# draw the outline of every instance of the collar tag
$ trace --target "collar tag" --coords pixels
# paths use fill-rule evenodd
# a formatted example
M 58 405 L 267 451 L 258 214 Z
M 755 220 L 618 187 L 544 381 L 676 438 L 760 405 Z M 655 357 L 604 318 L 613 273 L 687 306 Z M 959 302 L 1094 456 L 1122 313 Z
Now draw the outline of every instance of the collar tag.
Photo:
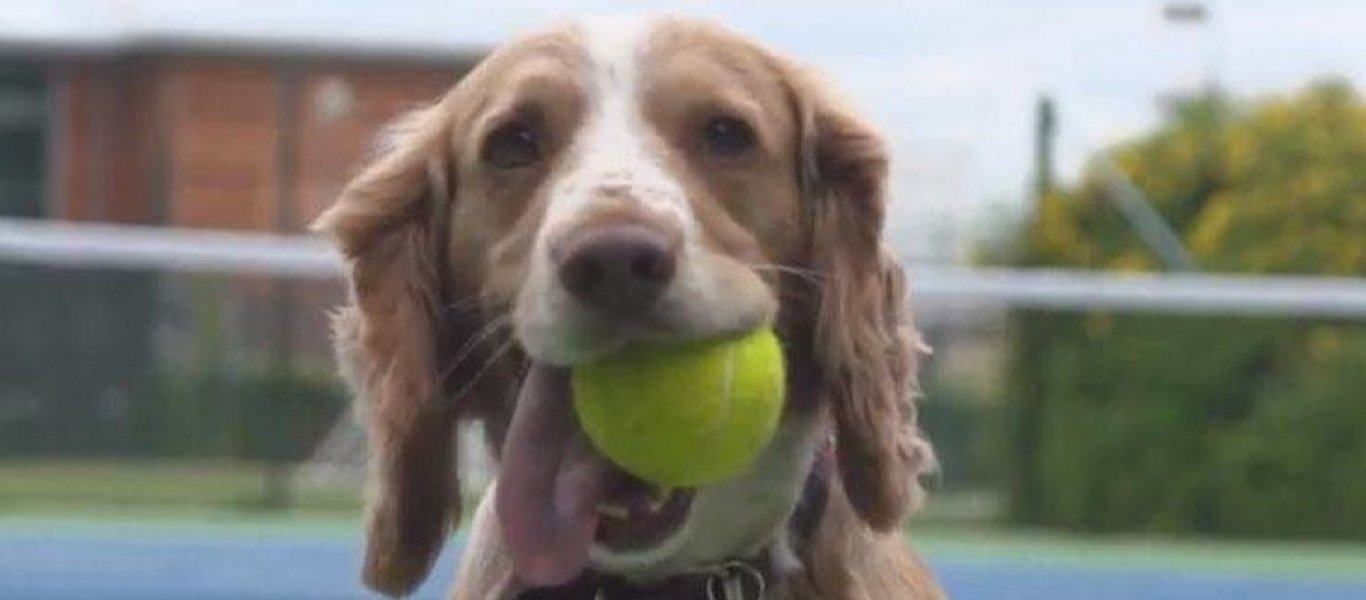
M 731 561 L 723 565 L 715 572 L 708 577 L 706 587 L 708 600 L 761 600 L 764 596 L 766 589 L 766 580 L 762 573 L 757 569 L 746 563 L 738 561 Z M 752 591 L 753 595 L 747 595 Z
M 741 561 L 729 561 L 701 573 L 705 575 L 706 600 L 764 600 L 767 582 L 762 572 L 753 566 Z M 612 600 L 605 587 L 599 586 L 593 596 L 594 600 Z

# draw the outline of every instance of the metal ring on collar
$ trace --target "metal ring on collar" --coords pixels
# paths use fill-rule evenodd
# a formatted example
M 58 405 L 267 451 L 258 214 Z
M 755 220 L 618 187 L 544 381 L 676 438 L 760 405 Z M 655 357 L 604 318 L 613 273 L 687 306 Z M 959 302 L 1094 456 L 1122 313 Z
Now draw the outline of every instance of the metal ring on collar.
M 762 573 L 751 565 L 738 561 L 731 561 L 721 566 L 717 572 L 708 577 L 706 587 L 708 600 L 760 600 L 764 597 L 766 589 L 766 581 Z M 756 594 L 751 598 L 747 598 L 745 584 L 747 578 L 752 584 Z

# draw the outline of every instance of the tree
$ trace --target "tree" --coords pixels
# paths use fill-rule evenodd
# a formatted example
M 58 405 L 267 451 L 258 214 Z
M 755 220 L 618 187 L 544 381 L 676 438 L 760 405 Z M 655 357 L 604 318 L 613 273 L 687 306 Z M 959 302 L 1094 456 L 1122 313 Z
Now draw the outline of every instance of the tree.
M 1098 312 L 1082 314 L 1020 313 L 1013 318 L 1011 393 L 1013 438 L 1011 504 L 1015 520 L 1095 530 L 1150 530 L 1275 535 L 1366 536 L 1366 486 L 1347 471 L 1366 462 L 1366 429 L 1358 370 L 1343 366 L 1366 354 L 1366 330 L 1358 325 L 1303 320 L 1155 316 Z M 1366 275 L 1366 103 L 1346 84 L 1323 81 L 1291 96 L 1244 105 L 1210 95 L 1178 106 L 1157 130 L 1115 148 L 1116 161 L 1179 233 L 1203 269 L 1215 272 Z M 1022 229 L 1010 257 L 1015 265 L 1077 267 L 1125 271 L 1157 270 L 1157 263 L 1104 197 L 1109 190 L 1097 177 L 1041 197 L 1034 219 Z

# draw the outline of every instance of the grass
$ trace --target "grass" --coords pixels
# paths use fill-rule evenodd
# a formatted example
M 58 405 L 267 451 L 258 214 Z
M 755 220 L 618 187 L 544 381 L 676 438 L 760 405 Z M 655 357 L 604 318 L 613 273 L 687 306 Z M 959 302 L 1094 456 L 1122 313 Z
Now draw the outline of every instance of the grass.
M 1291 575 L 1366 578 L 1366 544 L 1310 541 L 1249 541 L 1187 537 L 1120 535 L 1089 535 L 1076 533 L 996 527 L 964 527 L 960 525 L 918 525 L 912 522 L 907 535 L 914 545 L 939 558 L 975 561 L 1002 561 L 1021 564 L 1060 565 L 1099 568 L 1144 568 L 1232 573 L 1247 576 L 1268 575 L 1280 576 Z
M 0 513 L 89 513 L 93 512 L 262 511 L 267 495 L 265 469 L 252 464 L 220 462 L 154 461 L 136 463 L 88 461 L 27 461 L 0 463 Z M 293 488 L 293 502 L 288 510 L 306 512 L 356 512 L 360 505 L 360 491 L 356 484 L 319 484 L 296 479 Z
M 936 555 L 973 560 L 1003 560 L 1103 567 L 1182 569 L 1231 572 L 1249 575 L 1297 573 L 1319 575 L 1345 574 L 1360 578 L 1366 577 L 1366 544 L 1307 540 L 1246 540 L 1184 536 L 1120 534 L 1091 534 L 1003 526 L 1003 499 L 988 492 L 940 491 L 931 495 L 927 506 L 908 524 L 907 533 L 913 544 L 924 547 Z

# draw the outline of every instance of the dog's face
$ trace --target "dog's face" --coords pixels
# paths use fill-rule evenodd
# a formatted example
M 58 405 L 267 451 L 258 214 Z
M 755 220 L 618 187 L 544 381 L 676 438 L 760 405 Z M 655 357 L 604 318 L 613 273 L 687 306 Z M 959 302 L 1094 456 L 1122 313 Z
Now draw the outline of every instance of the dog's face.
M 778 310 L 773 266 L 792 263 L 802 250 L 795 116 L 787 93 L 766 56 L 717 30 L 645 21 L 596 21 L 522 40 L 494 55 L 467 83 L 478 92 L 468 127 L 456 132 L 461 157 L 452 243 L 455 255 L 486 265 L 481 296 L 508 312 L 518 343 L 536 361 L 571 366 L 618 350 L 626 343 L 648 339 L 668 342 L 738 333 L 770 322 Z
M 879 248 L 886 160 L 879 139 L 790 64 L 720 28 L 679 19 L 582 22 L 523 38 L 493 53 L 435 106 L 411 116 L 389 150 L 361 175 L 319 224 L 339 238 L 352 263 L 354 306 L 342 327 L 340 346 L 372 413 L 379 495 L 373 503 L 368 580 L 381 590 L 403 591 L 425 572 L 443 529 L 431 514 L 454 504 L 447 447 L 438 442 L 461 414 L 486 417 L 502 449 L 497 508 L 504 537 L 520 578 L 533 585 L 561 584 L 587 566 L 639 578 L 659 577 L 728 558 L 748 556 L 776 539 L 797 498 L 818 438 L 829 434 L 826 414 L 834 414 L 843 478 L 860 513 L 875 527 L 895 526 L 907 503 L 914 469 L 925 457 L 914 436 L 909 397 L 913 363 L 896 267 Z M 788 352 L 792 391 L 779 433 L 751 469 L 724 484 L 663 495 L 612 467 L 587 445 L 572 415 L 565 369 L 641 343 L 670 343 L 731 335 L 764 326 L 776 326 Z
M 595 21 L 523 40 L 494 55 L 470 83 L 482 94 L 468 128 L 456 133 L 460 156 L 452 254 L 487 265 L 480 296 L 510 318 L 515 341 L 534 363 L 569 367 L 641 342 L 668 343 L 730 335 L 771 324 L 780 306 L 776 265 L 791 265 L 802 257 L 796 114 L 769 57 L 716 30 L 644 21 Z M 595 567 L 647 576 L 752 552 L 780 525 L 794 500 L 809 457 L 814 418 L 794 411 L 778 446 L 759 467 L 725 486 L 680 492 L 668 499 L 613 472 L 594 484 L 609 489 L 584 491 L 599 500 L 591 557 Z M 535 583 L 556 583 L 580 571 L 587 547 L 546 539 L 526 528 L 543 528 L 551 499 L 529 508 L 522 501 L 538 493 L 536 477 L 546 483 L 574 466 L 567 463 L 557 471 L 506 473 L 499 485 L 503 525 L 523 576 Z M 562 452 L 542 434 L 525 442 L 540 446 L 526 461 L 552 461 Z M 523 452 L 511 451 L 508 469 L 520 469 Z

